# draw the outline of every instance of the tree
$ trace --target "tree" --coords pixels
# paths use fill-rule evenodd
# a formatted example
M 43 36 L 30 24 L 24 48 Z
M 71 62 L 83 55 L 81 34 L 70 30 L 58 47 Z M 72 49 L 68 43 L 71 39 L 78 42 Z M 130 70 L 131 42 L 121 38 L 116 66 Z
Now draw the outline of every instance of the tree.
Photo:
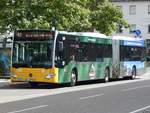
M 48 17 L 48 21 L 50 22 L 54 22 L 55 27 L 59 29 L 59 30 L 76 31 L 85 31 L 90 28 L 91 24 L 89 20 L 89 15 L 90 11 L 87 9 L 83 7 L 82 8 L 80 2 L 78 2 L 74 0 L 53 0 L 50 2 L 46 2 L 50 4 L 47 4 L 49 8 L 50 11 L 47 13 L 46 17 Z M 51 7 L 50 9 L 50 5 L 51 3 Z
M 122 18 L 122 12 L 116 7 L 106 0 L 1 0 L 0 7 L 1 5 L 0 16 L 0 32 L 2 33 L 8 31 L 6 30 L 12 31 L 18 29 L 49 29 L 53 26 L 55 26 L 58 30 L 73 31 L 88 31 L 95 28 L 97 30 L 101 32 L 101 33 L 110 34 L 115 30 L 118 23 L 123 25 L 126 23 L 125 22 Z
M 96 29 L 96 30 L 106 34 L 109 35 L 113 32 L 117 30 L 118 25 L 121 25 L 126 27 L 128 26 L 127 22 L 123 19 L 123 15 L 121 10 L 117 7 L 111 3 L 107 0 L 89 0 L 88 5 L 89 9 L 90 7 L 91 12 L 90 17 L 92 25 L 92 29 Z

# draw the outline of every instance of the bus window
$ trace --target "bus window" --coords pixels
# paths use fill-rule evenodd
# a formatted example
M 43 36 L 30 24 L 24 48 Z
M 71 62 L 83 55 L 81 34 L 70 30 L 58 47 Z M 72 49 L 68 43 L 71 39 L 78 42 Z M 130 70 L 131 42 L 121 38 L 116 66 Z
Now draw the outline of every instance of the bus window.
M 144 59 L 143 56 L 144 58 L 144 52 L 145 54 L 144 48 L 140 47 L 125 46 L 121 46 L 120 49 L 120 60 L 123 61 L 140 61 Z

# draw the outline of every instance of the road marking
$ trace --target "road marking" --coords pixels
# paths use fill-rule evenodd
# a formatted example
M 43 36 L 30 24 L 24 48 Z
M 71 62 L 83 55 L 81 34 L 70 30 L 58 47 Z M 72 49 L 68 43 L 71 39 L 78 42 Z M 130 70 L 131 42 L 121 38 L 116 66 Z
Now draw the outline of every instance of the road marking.
M 149 106 L 144 107 L 131 112 L 129 113 L 134 113 L 144 110 L 148 108 L 150 108 L 150 104 Z
M 83 100 L 91 98 L 99 97 L 105 95 L 103 94 L 95 94 L 97 95 L 93 95 L 84 97 L 79 98 L 79 100 Z
M 49 105 L 40 105 L 42 106 L 37 106 L 29 108 L 16 111 L 8 112 L 9 113 L 18 113 L 26 111 L 33 110 L 46 107 Z
M 143 85 L 145 86 L 141 86 L 130 88 L 124 89 L 122 90 L 123 92 L 135 90 L 145 88 L 150 87 L 150 85 Z

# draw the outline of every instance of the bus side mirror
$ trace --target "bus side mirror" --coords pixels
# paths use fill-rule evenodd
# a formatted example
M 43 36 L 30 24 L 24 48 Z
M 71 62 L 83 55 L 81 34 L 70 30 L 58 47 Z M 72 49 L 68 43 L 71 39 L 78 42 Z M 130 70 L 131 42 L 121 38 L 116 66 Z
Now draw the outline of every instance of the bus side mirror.
M 63 42 L 59 42 L 59 49 L 58 47 L 60 53 L 61 52 L 62 52 L 64 47 L 63 46 Z

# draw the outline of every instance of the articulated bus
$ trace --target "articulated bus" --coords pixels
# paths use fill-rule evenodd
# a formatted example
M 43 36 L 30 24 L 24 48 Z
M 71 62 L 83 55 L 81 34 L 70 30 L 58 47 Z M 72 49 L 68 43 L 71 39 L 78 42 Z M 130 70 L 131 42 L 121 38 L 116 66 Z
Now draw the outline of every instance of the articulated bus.
M 72 86 L 76 85 L 77 81 L 82 81 L 102 79 L 107 82 L 112 78 L 128 77 L 135 78 L 137 71 L 144 68 L 143 52 L 145 47 L 143 39 L 134 39 L 130 38 L 126 39 L 122 39 L 118 37 L 108 37 L 105 35 L 99 33 L 79 32 L 65 32 L 61 31 L 39 30 L 17 30 L 14 34 L 13 45 L 12 68 L 11 70 L 12 74 L 11 78 L 12 82 L 28 82 L 32 85 L 36 85 L 39 83 L 58 83 L 56 84 L 68 83 Z

